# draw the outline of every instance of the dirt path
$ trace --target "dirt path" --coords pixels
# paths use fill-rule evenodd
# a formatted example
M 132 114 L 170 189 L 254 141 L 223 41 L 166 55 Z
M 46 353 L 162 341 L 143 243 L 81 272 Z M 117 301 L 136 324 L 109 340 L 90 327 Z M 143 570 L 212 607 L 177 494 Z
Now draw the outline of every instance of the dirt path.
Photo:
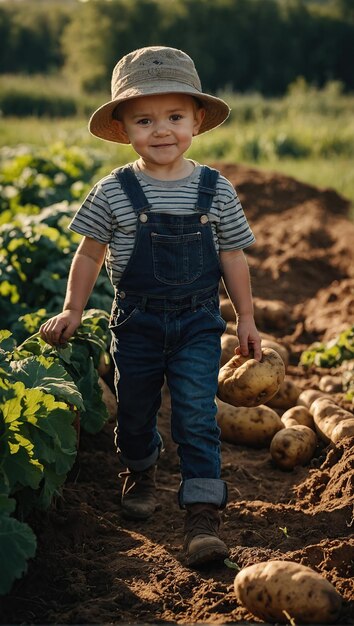
M 17 583 L 8 597 L 2 600 L 2 623 L 92 624 L 115 623 L 188 623 L 201 622 L 219 624 L 258 621 L 237 603 L 233 590 L 235 570 L 225 566 L 197 572 L 184 567 L 182 551 L 183 513 L 179 510 L 176 497 L 179 484 L 178 458 L 169 433 L 169 403 L 166 391 L 159 418 L 167 450 L 161 458 L 158 479 L 161 506 L 154 519 L 144 523 L 128 522 L 122 518 L 119 506 L 119 466 L 113 443 L 113 424 L 109 423 L 97 437 L 83 435 L 77 464 L 63 492 L 63 496 L 49 512 L 36 514 L 31 521 L 39 540 L 37 557 L 30 565 L 28 575 Z M 282 330 L 266 327 L 260 329 L 281 341 L 291 353 L 288 375 L 302 390 L 318 385 L 320 372 L 305 375 L 297 365 L 300 352 L 314 340 L 332 337 L 353 322 L 354 304 L 354 225 L 347 220 L 348 203 L 329 189 L 321 191 L 283 176 L 232 165 L 219 166 L 236 186 L 257 238 L 257 244 L 248 252 L 255 298 L 280 300 L 290 306 L 290 321 Z M 223 537 L 231 549 L 230 559 L 241 566 L 274 558 L 294 560 L 313 567 L 334 584 L 345 600 L 339 623 L 354 624 L 354 440 L 346 440 L 335 448 L 319 446 L 312 465 L 285 472 L 273 467 L 268 449 L 254 449 L 223 443 L 223 477 L 229 485 L 229 504 L 224 513 Z

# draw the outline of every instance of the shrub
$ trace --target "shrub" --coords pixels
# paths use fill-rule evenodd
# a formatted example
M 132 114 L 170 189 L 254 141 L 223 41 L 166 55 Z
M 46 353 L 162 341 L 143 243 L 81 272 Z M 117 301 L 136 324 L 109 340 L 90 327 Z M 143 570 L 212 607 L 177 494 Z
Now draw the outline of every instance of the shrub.
M 56 94 L 45 94 L 29 93 L 13 89 L 11 89 L 0 95 L 0 107 L 2 115 L 7 116 L 14 116 L 21 117 L 32 116 L 67 117 L 77 114 L 78 110 L 77 103 L 73 97 L 69 96 L 59 96 Z

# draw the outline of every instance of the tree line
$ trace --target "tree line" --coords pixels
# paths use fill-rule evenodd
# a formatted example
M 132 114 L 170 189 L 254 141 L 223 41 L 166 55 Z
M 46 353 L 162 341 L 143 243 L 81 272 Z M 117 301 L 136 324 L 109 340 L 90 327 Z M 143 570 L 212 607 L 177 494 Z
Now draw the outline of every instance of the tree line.
M 227 90 L 241 92 L 257 91 L 266 95 L 281 95 L 299 75 L 309 83 L 321 88 L 328 81 L 341 81 L 347 91 L 354 90 L 354 75 L 351 62 L 354 57 L 354 13 L 351 0 L 332 0 L 326 3 L 307 2 L 299 0 L 93 0 L 83 3 L 72 0 L 33 3 L 25 0 L 16 3 L 5 2 L 0 5 L 0 73 L 51 73 L 62 71 L 74 77 L 82 89 L 88 92 L 109 89 L 112 67 L 120 57 L 133 49 L 147 45 L 167 45 L 183 49 L 194 59 L 202 80 L 203 88 L 212 92 Z

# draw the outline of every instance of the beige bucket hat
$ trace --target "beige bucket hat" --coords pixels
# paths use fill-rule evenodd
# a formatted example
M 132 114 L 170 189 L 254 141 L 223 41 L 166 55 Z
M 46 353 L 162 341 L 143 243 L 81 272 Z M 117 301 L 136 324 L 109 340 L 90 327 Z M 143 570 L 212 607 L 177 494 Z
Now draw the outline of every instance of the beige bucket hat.
M 200 80 L 193 61 L 187 54 L 180 50 L 173 48 L 161 46 L 139 48 L 123 57 L 117 64 L 112 72 L 111 91 L 112 96 L 111 101 L 104 104 L 94 112 L 89 122 L 89 129 L 92 134 L 105 140 L 120 143 L 128 143 L 126 137 L 119 133 L 118 126 L 112 123 L 112 114 L 118 104 L 124 101 L 143 96 L 172 93 L 185 94 L 196 97 L 206 111 L 203 121 L 199 130 L 199 134 L 206 132 L 222 124 L 229 116 L 230 108 L 222 99 L 203 93 Z

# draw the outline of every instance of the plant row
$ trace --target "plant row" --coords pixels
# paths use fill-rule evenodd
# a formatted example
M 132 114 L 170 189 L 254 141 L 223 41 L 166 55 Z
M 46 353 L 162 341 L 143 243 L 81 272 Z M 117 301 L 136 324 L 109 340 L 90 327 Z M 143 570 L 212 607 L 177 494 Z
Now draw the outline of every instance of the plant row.
M 55 146 L 47 150 L 22 154 L 4 162 L 0 170 L 0 184 L 2 195 L 0 210 L 0 319 L 6 320 L 7 328 L 13 332 L 17 340 L 21 341 L 25 338 L 23 325 L 16 324 L 19 317 L 45 307 L 49 314 L 55 314 L 61 309 L 65 294 L 67 278 L 73 254 L 81 237 L 67 228 L 77 206 L 71 202 L 88 187 L 90 177 L 100 163 L 95 159 L 85 155 L 82 150 Z M 113 292 L 107 275 L 104 269 L 100 275 L 87 307 L 110 310 Z M 32 326 L 29 332 L 35 332 L 36 328 Z
M 17 213 L 32 215 L 39 213 L 42 208 L 63 201 L 73 201 L 81 198 L 87 189 L 92 176 L 102 163 L 96 155 L 75 147 L 66 147 L 63 143 L 59 142 L 45 149 L 35 150 L 31 147 L 22 146 L 14 149 L 3 150 L 0 168 L 0 224 L 9 223 Z
M 41 323 L 61 310 L 70 263 L 79 238 L 67 228 L 75 208 L 72 202 L 82 192 L 99 163 L 79 150 L 55 147 L 37 153 L 25 151 L 10 158 L 1 167 L 0 178 L 2 201 L 0 209 L 0 312 L 3 328 L 0 332 L 0 553 L 2 565 L 0 573 L 0 594 L 8 593 L 16 579 L 22 576 L 36 551 L 36 536 L 27 519 L 33 509 L 47 509 L 60 491 L 76 459 L 80 426 L 89 433 L 97 433 L 103 426 L 108 416 L 99 382 L 98 367 L 109 343 L 109 310 L 111 302 L 111 288 L 107 276 L 101 275 L 80 326 L 71 341 L 64 347 L 56 349 L 41 340 L 38 330 Z
M 76 459 L 79 427 L 90 433 L 96 433 L 102 428 L 108 416 L 102 397 L 97 370 L 101 356 L 106 351 L 109 315 L 103 311 L 89 310 L 84 314 L 82 323 L 71 342 L 64 348 L 57 350 L 41 340 L 38 333 L 29 337 L 18 346 L 9 330 L 0 331 L 0 550 L 3 565 L 0 575 L 0 594 L 8 593 L 15 579 L 20 577 L 27 569 L 27 561 L 36 554 L 36 537 L 30 526 L 24 521 L 33 508 L 47 509 L 65 481 Z M 47 317 L 43 310 L 33 316 L 29 314 L 18 321 L 25 328 Z

